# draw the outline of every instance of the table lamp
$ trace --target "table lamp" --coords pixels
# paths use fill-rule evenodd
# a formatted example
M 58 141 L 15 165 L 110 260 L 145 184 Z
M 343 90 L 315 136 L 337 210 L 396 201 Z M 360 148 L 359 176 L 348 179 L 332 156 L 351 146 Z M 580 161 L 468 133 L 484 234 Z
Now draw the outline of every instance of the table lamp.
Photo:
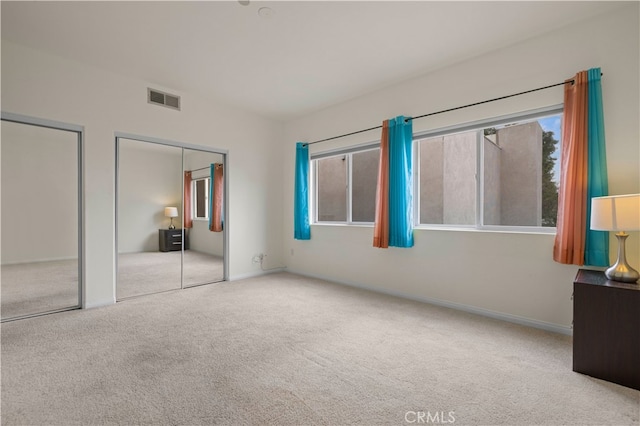
M 173 219 L 174 217 L 178 217 L 178 211 L 177 207 L 165 207 L 164 212 L 165 217 L 167 217 L 171 218 L 171 222 L 169 228 L 167 229 L 175 229 L 175 227 L 173 224 Z
M 625 251 L 625 245 L 628 234 L 624 231 L 633 231 L 640 230 L 640 194 L 623 195 L 596 197 L 592 198 L 591 211 L 591 219 L 590 228 L 594 230 L 613 231 L 617 231 L 615 234 L 618 240 L 618 255 L 617 260 L 614 265 L 605 270 L 605 274 L 608 279 L 611 280 L 629 283 L 636 283 L 640 277 L 640 274 L 627 263 Z

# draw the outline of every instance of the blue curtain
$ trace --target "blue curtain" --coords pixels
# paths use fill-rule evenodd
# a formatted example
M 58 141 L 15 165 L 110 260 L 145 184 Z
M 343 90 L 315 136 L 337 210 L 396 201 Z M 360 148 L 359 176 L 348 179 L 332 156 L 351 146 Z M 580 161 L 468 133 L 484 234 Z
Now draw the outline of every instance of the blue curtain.
M 399 116 L 389 121 L 389 246 L 402 247 L 410 247 L 414 246 L 413 231 L 413 184 L 412 161 L 412 120 L 406 121 L 404 116 Z
M 308 240 L 311 238 L 310 233 L 309 203 L 309 157 L 308 146 L 301 142 L 297 142 L 296 147 L 295 178 L 294 207 L 294 238 L 300 240 Z
M 588 71 L 588 113 L 587 132 L 588 136 L 587 157 L 587 216 L 585 246 L 584 261 L 585 265 L 594 266 L 609 266 L 609 234 L 605 231 L 595 231 L 590 229 L 591 205 L 591 198 L 608 195 L 608 180 L 606 158 L 601 82 L 601 68 L 593 68 Z

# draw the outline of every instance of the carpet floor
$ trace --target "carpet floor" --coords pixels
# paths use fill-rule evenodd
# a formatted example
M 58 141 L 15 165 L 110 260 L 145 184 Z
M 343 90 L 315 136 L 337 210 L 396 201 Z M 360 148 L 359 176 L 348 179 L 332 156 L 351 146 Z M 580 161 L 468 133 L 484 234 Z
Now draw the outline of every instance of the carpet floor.
M 118 300 L 125 298 L 181 288 L 181 273 L 184 272 L 182 286 L 186 287 L 221 281 L 224 279 L 224 268 L 222 258 L 191 250 L 186 250 L 182 260 L 180 251 L 166 252 L 151 252 L 118 254 L 118 272 L 116 294 Z
M 386 425 L 430 423 L 470 425 L 638 425 L 640 421 L 640 392 L 573 372 L 571 338 L 432 305 L 405 300 L 286 273 L 280 273 L 239 281 L 227 282 L 129 299 L 108 307 L 67 312 L 6 323 L 1 325 L 1 419 L 3 425 Z
M 75 306 L 79 306 L 78 271 L 78 264 L 77 259 L 3 265 L 1 266 L 0 301 L 0 310 L 2 318 L 9 318 Z
M 38 262 L 8 265 L 1 265 L 1 301 L 0 310 L 2 318 L 9 318 L 71 307 L 79 305 L 78 294 L 78 267 L 77 260 L 57 260 L 59 261 Z M 119 299 L 181 288 L 181 271 L 185 270 L 182 286 L 186 287 L 224 280 L 224 265 L 221 257 L 188 250 L 182 261 L 180 252 L 150 252 L 119 254 L 118 259 L 118 272 L 115 296 Z

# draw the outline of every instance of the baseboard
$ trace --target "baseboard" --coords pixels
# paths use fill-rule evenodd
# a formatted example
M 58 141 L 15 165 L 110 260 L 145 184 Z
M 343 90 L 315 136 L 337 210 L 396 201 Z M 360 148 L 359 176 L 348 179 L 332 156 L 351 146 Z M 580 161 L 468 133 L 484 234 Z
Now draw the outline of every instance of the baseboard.
M 433 298 L 418 296 L 402 292 L 392 290 L 382 289 L 357 282 L 341 280 L 318 274 L 310 274 L 305 272 L 289 269 L 288 272 L 304 276 L 323 280 L 339 284 L 397 297 L 454 309 L 487 317 L 521 325 L 566 335 L 572 335 L 572 327 L 555 324 L 533 319 L 472 306 Z
M 0 266 L 22 265 L 24 264 L 39 263 L 59 261 L 76 260 L 78 259 L 78 257 L 71 257 L 65 257 L 47 258 L 28 260 L 22 260 L 3 262 Z
M 99 308 L 113 305 L 117 302 L 114 300 L 112 301 L 101 301 L 90 303 L 85 303 L 85 304 L 82 309 L 88 309 Z
M 262 270 L 254 272 L 234 275 L 229 277 L 228 281 L 237 281 L 266 275 L 274 273 L 283 272 L 286 270 L 286 267 L 277 267 L 279 268 L 274 268 L 266 270 Z

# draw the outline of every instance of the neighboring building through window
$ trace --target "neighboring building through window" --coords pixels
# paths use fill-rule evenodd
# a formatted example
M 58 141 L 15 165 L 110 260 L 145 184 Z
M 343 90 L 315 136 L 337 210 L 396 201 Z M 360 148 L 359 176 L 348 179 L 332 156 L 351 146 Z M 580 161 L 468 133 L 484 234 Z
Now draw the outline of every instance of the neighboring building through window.
M 560 126 L 561 114 L 557 114 L 515 120 L 511 122 L 487 125 L 471 130 L 456 133 L 456 129 L 436 136 L 417 139 L 419 160 L 419 212 L 420 224 L 435 224 L 489 227 L 493 226 L 526 227 L 556 227 L 558 179 L 557 162 L 560 144 Z
M 314 180 L 315 222 L 364 223 L 370 223 L 374 222 L 377 178 L 379 157 L 379 148 L 369 148 L 352 152 L 335 154 L 330 156 L 313 160 Z
M 379 165 L 380 149 L 376 149 L 358 152 L 354 152 L 351 156 L 352 180 L 351 184 L 352 192 L 352 222 L 368 222 L 373 223 L 375 219 L 375 208 L 377 184 L 377 178 Z
M 323 222 L 323 221 L 334 222 L 347 222 L 347 194 L 348 190 L 347 173 L 347 155 L 341 155 L 322 159 L 316 161 L 317 185 L 317 220 Z
M 475 177 L 476 167 L 476 132 L 461 133 L 424 139 L 415 141 L 419 147 L 419 195 L 420 224 L 442 224 L 475 225 L 476 183 Z

